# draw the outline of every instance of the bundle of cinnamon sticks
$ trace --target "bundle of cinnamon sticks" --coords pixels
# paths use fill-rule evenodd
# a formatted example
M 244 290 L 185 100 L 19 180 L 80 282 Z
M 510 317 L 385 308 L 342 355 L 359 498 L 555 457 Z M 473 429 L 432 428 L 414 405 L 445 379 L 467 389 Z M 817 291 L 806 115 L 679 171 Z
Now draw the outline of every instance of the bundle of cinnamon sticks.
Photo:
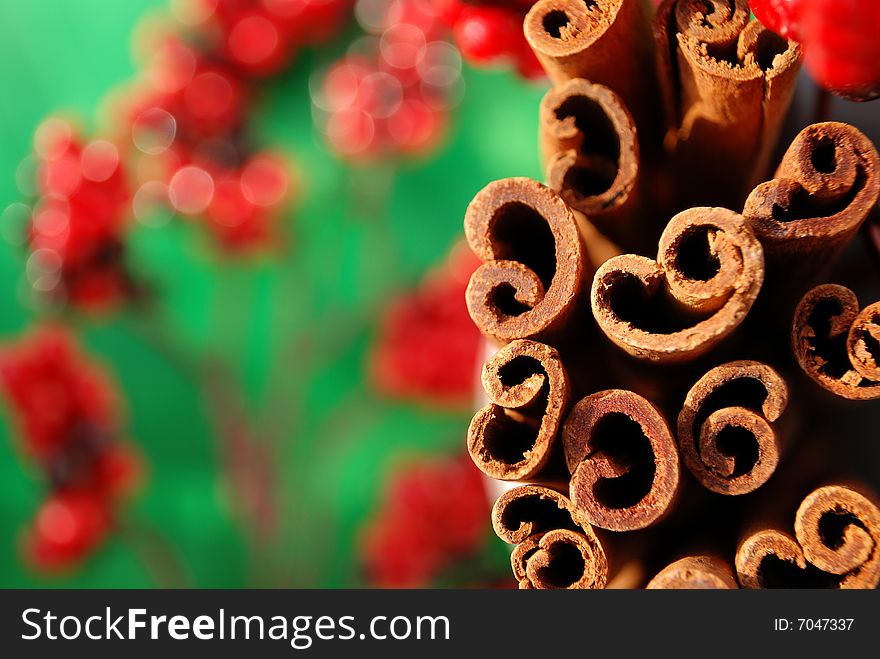
M 854 126 L 833 122 L 810 124 L 798 134 L 778 163 L 772 162 L 801 61 L 800 46 L 767 30 L 751 16 L 746 0 L 663 0 L 656 12 L 641 0 L 539 0 L 525 18 L 524 33 L 554 84 L 539 106 L 540 155 L 546 167 L 546 184 L 522 177 L 490 182 L 469 204 L 464 222 L 468 244 L 482 261 L 466 291 L 469 314 L 486 337 L 489 355 L 481 372 L 486 401 L 469 426 L 467 442 L 472 461 L 489 477 L 503 483 L 491 519 L 498 536 L 512 545 L 512 570 L 521 588 L 738 588 L 795 587 L 874 588 L 880 581 L 880 506 L 876 495 L 837 459 L 842 400 L 868 407 L 880 396 L 880 301 L 868 305 L 835 279 L 843 253 L 876 208 L 880 194 L 880 162 L 875 146 Z

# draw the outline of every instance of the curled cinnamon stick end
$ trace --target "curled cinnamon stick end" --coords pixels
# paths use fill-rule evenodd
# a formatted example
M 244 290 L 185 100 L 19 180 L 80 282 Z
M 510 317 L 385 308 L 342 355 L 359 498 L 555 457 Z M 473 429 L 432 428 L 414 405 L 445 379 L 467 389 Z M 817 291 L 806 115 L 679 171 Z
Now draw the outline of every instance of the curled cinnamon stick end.
M 573 79 L 556 86 L 545 95 L 540 106 L 540 128 L 542 149 L 547 166 L 547 182 L 572 208 L 587 215 L 592 222 L 607 230 L 609 223 L 634 207 L 639 168 L 639 150 L 635 123 L 619 97 L 607 87 L 581 79 Z
M 517 340 L 504 347 L 484 364 L 482 375 L 482 383 L 491 403 L 477 412 L 469 426 L 467 442 L 469 452 L 476 466 L 493 478 L 504 480 L 522 480 L 535 478 L 547 465 L 552 453 L 561 421 L 569 402 L 570 388 L 568 377 L 557 351 L 549 346 L 528 340 Z
M 608 390 L 588 396 L 574 405 L 562 428 L 562 440 L 567 464 L 572 475 L 570 486 L 571 500 L 591 525 L 614 531 L 629 531 L 650 526 L 667 513 L 678 489 L 680 472 L 678 453 L 668 425 L 659 411 L 644 398 L 626 390 Z
M 746 588 L 759 588 L 803 586 L 849 588 L 875 588 L 880 580 L 880 509 L 868 496 L 849 486 L 833 485 L 816 489 L 803 500 L 795 516 L 794 537 L 783 531 L 772 529 L 752 534 L 740 546 L 736 555 L 736 567 L 740 584 Z
M 855 235 L 880 197 L 880 160 L 876 149 L 869 139 L 853 126 L 836 122 L 827 122 L 807 126 L 796 137 L 785 154 L 773 180 L 757 185 L 747 200 L 742 214 L 764 246 L 768 260 L 796 259 L 814 272 L 833 263 Z
M 682 558 L 672 563 L 659 572 L 647 585 L 647 589 L 739 589 L 731 567 L 723 560 L 715 556 L 700 555 Z
M 607 582 L 608 566 L 604 549 L 592 529 L 567 497 L 551 489 L 539 486 L 522 486 L 504 493 L 495 503 L 492 513 L 493 527 L 501 539 L 516 546 L 511 555 L 511 564 L 520 588 L 603 588 Z
M 554 529 L 585 530 L 591 532 L 589 523 L 566 496 L 550 488 L 534 485 L 525 485 L 507 491 L 497 499 L 492 511 L 492 525 L 497 536 L 509 544 L 519 544 L 529 537 L 541 534 Z
M 469 203 L 464 222 L 465 235 L 472 250 L 484 263 L 473 273 L 466 292 L 466 301 L 471 318 L 484 334 L 502 343 L 521 338 L 546 337 L 562 330 L 571 316 L 588 270 L 586 253 L 573 212 L 553 190 L 529 178 L 509 178 L 490 183 Z
M 848 288 L 833 283 L 814 287 L 801 300 L 795 312 L 791 327 L 792 346 L 798 362 L 804 372 L 822 387 L 839 396 L 854 400 L 877 399 L 880 395 L 880 302 L 874 303 L 859 312 L 859 303 L 854 293 Z
M 769 366 L 755 361 L 735 361 L 711 369 L 690 389 L 678 418 L 678 439 L 682 460 L 695 477 L 707 488 L 720 494 L 737 495 L 753 491 L 765 483 L 776 469 L 780 454 L 780 440 L 772 424 L 779 419 L 787 404 L 789 390 L 780 375 Z
M 530 537 L 515 547 L 511 555 L 511 565 L 520 589 L 599 589 L 604 588 L 607 582 L 608 567 L 604 551 L 595 537 L 564 529 L 556 529 L 540 535 Z
M 755 182 L 763 176 L 792 96 L 801 58 L 801 49 L 794 41 L 787 41 L 750 19 L 750 10 L 746 0 L 666 0 L 660 5 L 652 24 L 656 43 L 660 82 L 670 127 L 666 145 L 674 152 L 676 165 L 687 186 L 680 192 L 691 203 L 709 201 L 738 208 Z
M 650 29 L 645 5 L 639 0 L 540 0 L 534 4 L 524 20 L 525 37 L 555 85 L 571 79 L 582 78 L 606 86 L 621 96 L 629 109 L 640 121 L 649 117 L 655 81 L 651 75 L 647 79 L 645 73 L 653 69 L 653 54 L 650 47 Z
M 723 208 L 692 208 L 676 215 L 663 231 L 656 260 L 630 254 L 612 258 L 599 267 L 594 277 L 591 295 L 592 312 L 601 329 L 616 345 L 637 358 L 666 363 L 687 361 L 703 354 L 719 343 L 738 327 L 750 309 L 763 283 L 764 263 L 761 245 L 738 214 Z

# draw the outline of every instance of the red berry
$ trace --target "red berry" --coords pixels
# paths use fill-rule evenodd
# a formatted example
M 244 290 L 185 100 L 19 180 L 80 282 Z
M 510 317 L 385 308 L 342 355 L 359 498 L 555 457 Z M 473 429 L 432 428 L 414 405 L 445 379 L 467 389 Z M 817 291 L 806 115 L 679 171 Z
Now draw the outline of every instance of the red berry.
M 385 30 L 403 26 L 416 29 L 423 34 L 423 40 L 429 40 L 440 37 L 440 17 L 430 0 L 394 0 L 387 3 L 381 27 Z
M 69 335 L 59 329 L 43 328 L 35 331 L 15 343 L 4 345 L 0 350 L 0 388 L 9 401 L 11 411 L 15 414 L 28 453 L 43 463 L 48 463 L 67 448 L 75 438 L 75 431 L 78 427 L 91 426 L 110 431 L 116 428 L 118 421 L 118 401 L 114 386 L 105 372 L 79 352 Z
M 371 357 L 372 380 L 377 389 L 389 395 L 420 400 L 436 404 L 468 405 L 471 400 L 480 344 L 480 334 L 471 321 L 463 299 L 470 274 L 478 263 L 469 250 L 465 255 L 467 265 L 448 266 L 428 276 L 419 289 L 394 301 L 384 318 Z
M 242 14 L 229 28 L 226 37 L 226 51 L 231 60 L 244 69 L 257 75 L 267 75 L 278 72 L 288 61 L 286 42 L 275 23 L 265 13 L 252 11 Z
M 880 3 L 873 1 L 851 0 L 814 0 L 803 6 L 801 14 L 801 30 L 805 40 L 805 65 L 819 84 L 833 92 L 853 100 L 865 101 L 880 96 Z
M 426 460 L 406 465 L 391 476 L 375 517 L 365 530 L 362 542 L 362 557 L 369 579 L 374 585 L 386 587 L 424 587 L 455 561 L 478 550 L 486 537 L 488 503 L 479 472 L 465 455 L 460 457 Z
M 55 570 L 68 568 L 84 559 L 104 540 L 111 525 L 111 518 L 105 503 L 100 497 L 86 492 L 68 491 L 55 493 L 40 508 L 26 540 L 25 548 L 28 559 L 38 569 Z
M 750 0 L 749 5 L 755 15 L 764 26 L 786 38 L 798 41 L 802 41 L 801 22 L 801 11 L 804 5 L 809 4 L 809 0 L 805 3 L 804 0 Z
M 181 91 L 190 81 L 195 73 L 198 64 L 196 52 L 188 45 L 175 38 L 167 38 L 153 53 L 146 68 L 145 75 L 151 85 L 157 92 L 165 94 L 174 94 Z
M 204 122 L 226 126 L 239 117 L 242 110 L 243 99 L 237 81 L 227 72 L 220 69 L 206 67 L 194 76 L 184 90 L 183 100 L 185 109 L 191 116 L 194 122 Z
M 34 205 L 29 231 L 31 257 L 28 263 L 28 276 L 33 287 L 41 294 L 66 295 L 68 303 L 89 308 L 115 303 L 125 297 L 126 291 L 119 284 L 126 278 L 121 248 L 130 212 L 131 195 L 126 174 L 121 165 L 118 147 L 105 140 L 95 140 L 83 146 L 68 124 L 51 118 L 38 129 L 35 139 L 35 147 L 40 158 L 37 174 L 38 188 L 43 195 Z M 114 281 L 97 305 L 93 303 L 97 297 L 82 294 L 88 280 L 99 273 L 103 281 Z
M 270 245 L 273 237 L 272 229 L 276 219 L 270 206 L 260 206 L 254 200 L 255 188 L 244 187 L 242 174 L 234 173 L 218 182 L 213 199 L 205 214 L 210 230 L 221 247 L 230 252 L 238 253 L 247 252 Z M 269 191 L 274 195 L 278 193 Z
M 120 499 L 128 496 L 136 490 L 142 481 L 144 469 L 142 459 L 131 447 L 118 443 L 113 443 L 100 452 L 96 461 L 95 470 L 96 484 L 100 491 L 112 499 Z
M 385 123 L 387 132 L 393 143 L 396 150 L 402 153 L 421 154 L 433 149 L 441 139 L 445 122 L 445 115 L 431 108 L 421 100 L 415 99 L 404 99 L 397 111 L 387 118 Z
M 168 186 L 169 201 L 175 210 L 184 215 L 192 216 L 201 214 L 212 202 L 215 192 L 215 184 L 214 177 L 206 170 L 195 165 L 187 165 L 177 170 L 170 179 Z
M 487 6 L 465 7 L 454 27 L 455 40 L 464 57 L 475 64 L 487 64 L 511 53 L 515 47 L 517 32 L 519 28 L 511 12 L 500 8 Z
M 801 42 L 804 46 L 806 67 L 821 86 L 835 93 L 853 100 L 868 100 L 880 96 L 880 26 L 880 3 L 868 0 L 752 0 L 751 7 L 757 17 L 769 28 L 788 38 Z
M 329 39 L 341 28 L 350 5 L 350 0 L 262 0 L 262 3 L 270 14 L 282 25 L 287 35 L 297 43 L 308 44 L 319 44 Z
M 328 143 L 331 149 L 342 157 L 355 159 L 368 157 L 375 154 L 378 149 L 375 122 L 369 114 L 358 107 L 353 106 L 330 114 L 326 124 L 325 132 Z
M 269 207 L 279 204 L 287 195 L 289 187 L 289 180 L 287 168 L 283 159 L 279 156 L 269 153 L 264 153 L 253 156 L 244 167 L 241 173 L 241 189 L 244 196 L 252 203 L 258 206 Z
M 452 28 L 455 24 L 466 7 L 461 0 L 433 0 L 434 9 L 437 13 L 438 17 L 447 27 Z

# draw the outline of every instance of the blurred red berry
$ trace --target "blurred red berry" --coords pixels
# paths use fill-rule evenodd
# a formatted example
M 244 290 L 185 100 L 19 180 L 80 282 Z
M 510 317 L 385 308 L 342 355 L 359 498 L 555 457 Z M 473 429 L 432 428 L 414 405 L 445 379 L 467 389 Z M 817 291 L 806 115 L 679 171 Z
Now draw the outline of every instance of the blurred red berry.
M 389 0 L 386 4 L 382 25 L 383 30 L 403 27 L 412 28 L 421 33 L 422 42 L 441 37 L 440 31 L 442 27 L 440 17 L 431 0 Z
M 880 3 L 875 0 L 812 0 L 804 3 L 801 13 L 801 21 L 805 52 L 805 66 L 820 85 L 833 92 L 852 100 L 863 101 L 880 97 Z
M 520 28 L 516 21 L 515 14 L 501 8 L 489 6 L 468 6 L 461 13 L 453 29 L 456 43 L 465 58 L 474 64 L 489 64 L 504 56 L 509 56 L 515 48 L 517 32 Z
M 34 143 L 38 158 L 37 175 L 37 190 L 42 195 L 34 204 L 28 233 L 30 254 L 27 271 L 30 284 L 40 294 L 49 295 L 83 309 L 93 309 L 109 307 L 134 293 L 131 279 L 125 267 L 124 240 L 131 212 L 131 193 L 126 173 L 121 166 L 119 148 L 107 140 L 95 140 L 83 145 L 71 126 L 58 118 L 47 119 L 37 130 Z
M 196 74 L 183 90 L 183 106 L 194 123 L 202 123 L 212 126 L 230 127 L 242 116 L 243 96 L 238 82 L 228 71 L 215 67 L 206 66 Z
M 269 153 L 260 153 L 252 157 L 244 166 L 241 173 L 241 186 L 244 196 L 255 205 L 267 207 L 274 206 L 282 202 L 289 193 L 291 185 L 286 165 L 281 156 Z
M 342 27 L 352 4 L 352 0 L 260 0 L 266 9 L 282 26 L 287 36 L 297 44 L 312 45 L 321 43 L 333 37 Z
M 804 5 L 810 2 L 810 0 L 750 0 L 749 4 L 754 14 L 764 26 L 786 38 L 801 42 L 802 36 L 800 25 L 801 11 Z
M 880 4 L 874 0 L 752 0 L 751 6 L 755 14 L 764 25 L 784 36 L 800 42 L 804 48 L 805 66 L 819 85 L 837 94 L 853 100 L 862 101 L 880 97 Z
M 112 499 L 123 499 L 134 493 L 140 486 L 143 480 L 144 465 L 141 456 L 130 447 L 117 442 L 110 445 L 99 453 L 96 464 L 96 485 L 101 492 Z
M 119 404 L 114 385 L 105 371 L 79 351 L 69 334 L 60 329 L 47 327 L 35 330 L 17 341 L 0 346 L 0 389 L 9 402 L 9 409 L 16 419 L 28 454 L 46 465 L 65 450 L 76 438 L 77 429 L 83 427 L 103 428 L 108 432 L 114 432 L 118 424 Z
M 229 28 L 225 38 L 226 55 L 241 68 L 256 75 L 265 76 L 278 72 L 289 60 L 286 40 L 275 23 L 264 12 L 250 11 L 239 16 Z
M 379 152 L 376 136 L 376 127 L 375 122 L 369 114 L 357 107 L 350 107 L 333 113 L 328 117 L 325 129 L 326 138 L 331 149 L 342 157 L 355 159 L 369 157 Z
M 104 370 L 80 351 L 69 334 L 59 328 L 45 327 L 34 331 L 15 342 L 0 346 L 0 391 L 8 401 L 7 407 L 16 421 L 26 454 L 43 470 L 50 494 L 38 512 L 25 544 L 26 556 L 35 567 L 46 570 L 69 567 L 85 558 L 104 538 L 111 526 L 116 503 L 136 489 L 141 480 L 143 469 L 140 457 L 132 448 L 118 441 L 119 403 L 115 387 Z
M 236 173 L 218 183 L 212 202 L 205 213 L 209 228 L 220 247 L 229 252 L 241 253 L 258 248 L 269 247 L 272 243 L 274 221 L 275 217 L 269 208 L 257 206 L 246 194 L 240 178 Z
M 454 26 L 461 14 L 465 10 L 465 6 L 462 0 L 432 0 L 434 8 L 440 21 L 450 28 Z
M 394 301 L 384 317 L 371 356 L 371 376 L 375 387 L 384 394 L 439 404 L 468 406 L 472 402 L 481 338 L 466 309 L 464 294 L 470 275 L 479 263 L 467 249 L 455 249 L 447 266 L 429 275 L 416 292 L 402 296 Z
M 29 562 L 37 568 L 50 571 L 69 568 L 82 560 L 103 542 L 111 526 L 111 517 L 103 499 L 91 493 L 75 491 L 56 492 L 46 500 L 40 508 L 25 541 L 25 552 Z
M 397 110 L 386 119 L 386 129 L 397 150 L 402 153 L 415 155 L 425 153 L 434 149 L 442 137 L 445 126 L 445 117 L 440 113 L 418 99 L 405 99 Z
M 363 532 L 361 546 L 362 560 L 371 584 L 381 587 L 425 587 L 456 561 L 478 551 L 486 539 L 488 503 L 479 472 L 466 456 L 421 461 L 404 465 L 389 477 L 382 500 L 372 519 Z

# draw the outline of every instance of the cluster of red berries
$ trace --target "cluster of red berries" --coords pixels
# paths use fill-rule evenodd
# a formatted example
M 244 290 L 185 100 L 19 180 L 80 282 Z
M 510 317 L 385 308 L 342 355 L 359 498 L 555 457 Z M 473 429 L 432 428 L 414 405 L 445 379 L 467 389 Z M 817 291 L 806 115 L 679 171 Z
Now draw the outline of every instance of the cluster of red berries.
M 204 223 L 221 247 L 231 252 L 244 252 L 273 244 L 273 228 L 289 196 L 290 168 L 281 156 L 266 152 L 254 152 L 246 140 L 247 115 L 256 82 L 290 64 L 298 48 L 324 41 L 337 32 L 351 5 L 351 0 L 187 0 L 190 12 L 179 17 L 186 30 L 148 35 L 141 45 L 148 56 L 143 76 L 132 90 L 126 90 L 124 105 L 120 112 L 137 148 L 133 156 L 144 203 L 134 213 L 156 206 L 150 202 L 164 194 L 173 211 Z
M 473 402 L 474 382 L 478 369 L 481 335 L 470 319 L 464 300 L 464 295 L 469 279 L 479 262 L 463 244 L 453 249 L 444 266 L 430 273 L 416 291 L 402 296 L 393 302 L 383 318 L 371 356 L 371 378 L 376 389 L 385 394 L 401 398 L 412 398 L 426 403 L 469 407 Z
M 470 4 L 457 0 L 359 0 L 355 8 L 356 17 L 368 35 L 355 43 L 347 55 L 330 68 L 313 98 L 324 134 L 331 149 L 343 158 L 361 160 L 400 154 L 410 156 L 427 153 L 438 145 L 447 126 L 449 111 L 460 96 L 461 57 L 478 66 L 510 63 L 526 78 L 540 78 L 545 74 L 523 36 L 522 21 L 531 1 Z
M 59 328 L 40 328 L 14 343 L 0 346 L 0 389 L 17 424 L 25 453 L 45 474 L 50 492 L 38 511 L 24 542 L 26 557 L 36 567 L 48 570 L 68 568 L 83 560 L 100 545 L 112 529 L 115 508 L 137 485 L 141 471 L 140 459 L 129 446 L 119 441 L 119 404 L 116 389 L 106 372 L 82 354 L 68 334 Z
M 245 75 L 266 76 L 277 73 L 288 65 L 300 48 L 325 42 L 336 34 L 348 16 L 353 0 L 199 0 L 207 17 L 204 31 L 214 44 L 214 52 L 220 53 Z
M 361 160 L 392 155 L 418 156 L 432 150 L 442 138 L 447 125 L 451 95 L 459 83 L 461 67 L 460 56 L 444 38 L 443 27 L 429 2 L 422 0 L 382 0 L 375 2 L 361 0 L 356 7 L 356 16 L 368 35 L 355 42 L 346 55 L 330 67 L 312 98 L 329 147 L 345 159 Z
M 106 138 L 83 144 L 69 124 L 58 119 L 46 120 L 35 135 L 38 200 L 33 207 L 28 230 L 31 251 L 27 272 L 32 288 L 83 308 L 106 307 L 137 292 L 124 264 L 124 233 L 131 217 L 151 225 L 171 212 L 197 219 L 207 227 L 220 246 L 230 252 L 243 252 L 273 244 L 275 225 L 291 188 L 289 163 L 272 152 L 255 152 L 245 140 L 247 111 L 256 78 L 273 73 L 289 62 L 298 48 L 330 37 L 348 14 L 352 0 L 184 0 L 176 5 L 181 26 L 151 34 L 141 45 L 149 57 L 139 80 L 114 94 L 109 103 L 115 124 L 107 129 Z
M 42 123 L 35 135 L 37 199 L 33 207 L 27 231 L 29 250 L 26 272 L 30 284 L 36 291 L 84 308 L 92 309 L 106 307 L 132 294 L 135 288 L 125 266 L 124 241 L 131 200 L 129 184 L 117 147 L 110 142 L 98 139 L 84 144 L 69 123 L 54 117 Z
M 846 98 L 862 101 L 880 97 L 880 3 L 875 0 L 750 0 L 750 5 L 755 15 L 765 26 L 785 37 L 800 42 L 804 47 L 806 67 L 821 86 Z
M 527 79 L 543 79 L 545 72 L 525 39 L 522 27 L 525 15 L 536 0 L 511 0 L 494 2 L 465 0 L 433 0 L 442 18 L 452 31 L 455 42 L 465 59 L 476 66 L 495 65 L 502 63 L 510 63 L 520 75 Z
M 425 587 L 457 561 L 478 552 L 487 538 L 485 521 L 489 505 L 480 475 L 467 456 L 429 460 L 406 465 L 391 476 L 378 510 L 362 536 L 361 555 L 369 582 L 376 587 Z

